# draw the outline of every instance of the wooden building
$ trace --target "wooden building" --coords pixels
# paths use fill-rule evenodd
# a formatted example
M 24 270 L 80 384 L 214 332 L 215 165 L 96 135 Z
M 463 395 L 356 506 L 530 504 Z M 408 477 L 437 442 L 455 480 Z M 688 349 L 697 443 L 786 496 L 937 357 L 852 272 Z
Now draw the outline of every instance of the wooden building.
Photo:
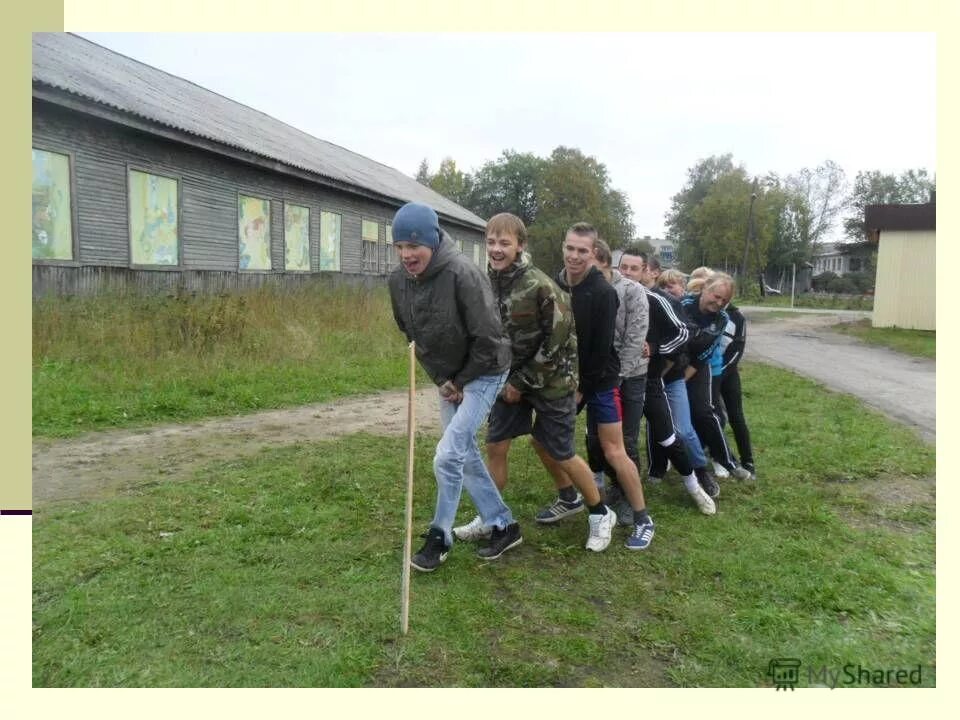
M 220 291 L 271 284 L 294 285 L 326 279 L 379 283 L 395 264 L 389 224 L 398 206 L 413 200 L 435 208 L 443 228 L 477 263 L 483 262 L 484 220 L 399 171 L 293 128 L 261 112 L 67 32 L 33 34 L 33 295 L 94 293 L 110 289 Z
M 875 205 L 865 207 L 865 224 L 870 241 L 878 244 L 877 272 L 872 323 L 874 327 L 895 327 L 909 329 L 936 330 L 936 205 L 934 196 L 930 203 Z

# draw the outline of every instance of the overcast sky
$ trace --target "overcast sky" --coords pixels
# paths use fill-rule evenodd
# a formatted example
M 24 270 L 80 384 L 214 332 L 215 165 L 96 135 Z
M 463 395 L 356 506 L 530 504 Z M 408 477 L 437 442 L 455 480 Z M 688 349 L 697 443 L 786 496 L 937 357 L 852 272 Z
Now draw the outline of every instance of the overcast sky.
M 861 169 L 899 172 L 913 167 L 936 171 L 936 47 L 934 34 L 760 33 L 326 34 L 78 33 L 91 40 L 255 108 L 309 133 L 413 175 L 424 157 L 434 171 L 445 156 L 452 156 L 461 170 L 474 171 L 506 149 L 546 156 L 559 145 L 576 147 L 607 165 L 613 187 L 628 195 L 638 236 L 662 237 L 670 198 L 683 187 L 687 169 L 703 158 L 728 152 L 752 174 L 788 174 L 832 159 L 844 169 L 850 182 Z

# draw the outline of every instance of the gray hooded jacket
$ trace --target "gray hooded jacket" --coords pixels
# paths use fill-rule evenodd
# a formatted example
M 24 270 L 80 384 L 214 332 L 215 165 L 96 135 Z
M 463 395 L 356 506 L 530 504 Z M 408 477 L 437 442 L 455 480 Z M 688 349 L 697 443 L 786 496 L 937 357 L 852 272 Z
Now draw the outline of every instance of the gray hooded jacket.
M 648 366 L 648 358 L 643 357 L 642 352 L 649 324 L 649 307 L 646 294 L 638 283 L 625 277 L 616 270 L 612 270 L 611 283 L 618 294 L 619 302 L 616 320 L 614 345 L 620 358 L 620 376 L 628 378 L 646 374 Z
M 441 233 L 441 241 L 425 271 L 414 278 L 401 265 L 391 273 L 388 283 L 394 317 L 398 326 L 408 339 L 416 342 L 416 356 L 437 386 L 451 379 L 458 389 L 480 376 L 499 374 L 509 369 L 511 362 L 510 343 L 502 328 L 499 311 L 488 279 L 482 270 L 458 251 L 454 243 L 446 233 Z

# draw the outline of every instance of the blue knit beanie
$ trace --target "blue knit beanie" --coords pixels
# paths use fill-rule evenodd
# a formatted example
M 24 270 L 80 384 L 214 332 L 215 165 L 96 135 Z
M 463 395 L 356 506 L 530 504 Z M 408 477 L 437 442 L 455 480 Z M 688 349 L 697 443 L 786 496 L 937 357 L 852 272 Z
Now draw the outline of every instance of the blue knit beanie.
M 435 211 L 426 205 L 415 203 L 408 203 L 400 208 L 393 219 L 392 228 L 393 242 L 407 242 L 427 246 L 436 251 L 440 241 L 440 231 L 438 217 Z

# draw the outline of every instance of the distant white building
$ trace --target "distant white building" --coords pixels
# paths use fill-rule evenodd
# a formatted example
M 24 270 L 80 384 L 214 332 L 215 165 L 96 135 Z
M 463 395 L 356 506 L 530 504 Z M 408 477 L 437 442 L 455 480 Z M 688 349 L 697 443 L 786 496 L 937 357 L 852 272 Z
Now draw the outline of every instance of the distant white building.
M 841 276 L 849 272 L 860 272 L 866 270 L 868 257 L 873 250 L 873 248 L 862 243 L 824 243 L 817 246 L 812 256 L 813 272 L 814 277 L 828 271 Z
M 674 264 L 676 260 L 676 253 L 674 245 L 670 242 L 663 239 L 652 238 L 648 235 L 641 239 L 650 243 L 654 250 L 654 254 L 659 258 L 663 266 L 670 266 Z
M 672 243 L 661 239 L 652 238 L 648 235 L 640 239 L 650 244 L 653 247 L 654 253 L 660 260 L 663 267 L 669 267 L 673 265 L 676 258 L 675 253 L 675 249 Z M 612 251 L 612 267 L 618 267 L 623 253 L 622 249 L 616 249 Z

